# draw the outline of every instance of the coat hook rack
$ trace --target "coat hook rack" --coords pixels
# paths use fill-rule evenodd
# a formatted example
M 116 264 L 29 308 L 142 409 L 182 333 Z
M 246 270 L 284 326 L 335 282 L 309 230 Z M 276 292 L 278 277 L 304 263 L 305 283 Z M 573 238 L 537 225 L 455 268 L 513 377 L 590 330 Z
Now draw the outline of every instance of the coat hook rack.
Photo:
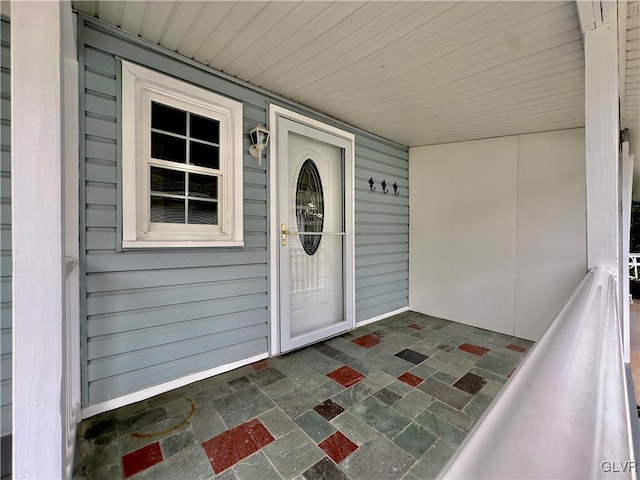
M 386 184 L 386 180 L 383 180 L 381 184 L 383 191 L 384 194 L 387 194 L 388 192 L 387 186 Z
M 370 191 L 373 192 L 377 191 L 374 185 L 374 181 L 372 177 L 369 180 Z
M 396 196 L 400 195 L 399 194 L 397 182 L 394 182 L 393 187 L 395 197 Z

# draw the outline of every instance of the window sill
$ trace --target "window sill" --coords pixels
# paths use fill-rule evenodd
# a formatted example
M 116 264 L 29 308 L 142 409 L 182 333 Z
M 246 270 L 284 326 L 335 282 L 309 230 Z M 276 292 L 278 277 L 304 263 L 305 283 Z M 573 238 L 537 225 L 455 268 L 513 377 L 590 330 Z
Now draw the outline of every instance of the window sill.
M 245 243 L 241 240 L 231 241 L 232 240 L 216 241 L 171 241 L 155 240 L 153 241 L 145 240 L 139 241 L 122 241 L 122 249 L 167 248 L 200 248 L 223 247 L 243 247 Z

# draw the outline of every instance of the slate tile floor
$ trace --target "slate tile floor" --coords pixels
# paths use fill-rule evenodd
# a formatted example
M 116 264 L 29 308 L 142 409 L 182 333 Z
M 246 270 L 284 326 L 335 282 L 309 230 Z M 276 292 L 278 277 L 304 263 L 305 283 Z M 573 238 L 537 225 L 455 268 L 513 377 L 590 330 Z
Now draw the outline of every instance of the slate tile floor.
M 528 341 L 411 312 L 406 312 L 298 351 L 241 368 L 84 421 L 79 427 L 74 477 L 80 479 L 276 479 L 408 479 L 434 479 L 503 386 L 532 344 Z

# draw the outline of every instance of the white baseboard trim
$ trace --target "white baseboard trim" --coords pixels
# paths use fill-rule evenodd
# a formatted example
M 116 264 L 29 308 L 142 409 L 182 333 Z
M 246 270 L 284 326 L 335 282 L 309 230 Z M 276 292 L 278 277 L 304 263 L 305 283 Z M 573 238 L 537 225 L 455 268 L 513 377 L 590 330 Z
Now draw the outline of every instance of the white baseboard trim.
M 409 306 L 407 306 L 394 311 L 379 315 L 366 320 L 361 321 L 356 323 L 356 328 L 364 326 L 384 319 L 410 310 Z
M 87 407 L 82 410 L 81 417 L 83 420 L 101 413 L 144 400 L 160 394 L 189 384 L 200 380 L 224 373 L 249 364 L 268 358 L 268 353 L 267 352 L 231 363 L 200 372 L 192 374 L 129 394 Z

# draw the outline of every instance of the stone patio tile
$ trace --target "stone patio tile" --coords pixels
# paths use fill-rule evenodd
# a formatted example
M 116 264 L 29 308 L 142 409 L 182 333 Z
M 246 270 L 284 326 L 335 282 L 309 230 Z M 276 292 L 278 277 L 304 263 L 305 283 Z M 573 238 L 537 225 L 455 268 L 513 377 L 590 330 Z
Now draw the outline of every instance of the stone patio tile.
M 484 386 L 487 382 L 487 380 L 479 376 L 472 373 L 467 373 L 452 385 L 455 387 L 472 395 L 474 395 L 479 392 Z
M 498 354 L 494 352 L 489 352 L 482 357 L 476 364 L 476 367 L 491 371 L 500 375 L 507 375 L 514 367 L 518 361 L 517 359 Z
M 417 365 L 421 363 L 429 357 L 416 351 L 408 348 L 407 348 L 395 354 L 397 357 Z
M 332 461 L 329 458 L 325 457 L 313 466 L 303 474 L 304 479 L 309 480 L 349 480 L 342 470 Z
M 456 409 L 437 400 L 428 407 L 429 411 L 441 417 L 451 424 L 465 431 L 469 431 L 475 422 L 474 418 Z
M 276 407 L 258 416 L 258 420 L 266 427 L 273 436 L 273 437 L 277 439 L 283 436 L 297 428 L 296 423 L 278 407 Z
M 415 366 L 413 363 L 406 361 L 395 356 L 381 351 L 377 356 L 370 360 L 369 366 L 371 370 L 380 370 L 394 377 L 396 377 Z
M 247 376 L 243 376 L 229 381 L 227 384 L 233 391 L 236 391 L 251 385 L 251 382 Z
M 502 389 L 503 385 L 497 382 L 493 381 L 488 381 L 485 385 L 479 392 L 492 398 L 496 398 L 499 393 Z
M 373 396 L 387 405 L 392 406 L 396 402 L 402 398 L 401 396 L 394 392 L 386 388 L 383 388 L 377 392 L 373 394 Z
M 193 416 L 190 421 L 191 428 L 198 442 L 203 442 L 225 431 L 227 427 L 220 416 L 218 414 L 213 404 L 208 404 L 204 406 L 197 408 Z
M 336 431 L 335 427 L 332 425 L 318 413 L 314 410 L 310 410 L 297 417 L 294 421 L 309 437 L 317 443 L 320 443 L 330 435 Z
M 432 375 L 432 378 L 447 384 L 448 385 L 452 385 L 458 380 L 457 377 L 455 377 L 446 373 L 439 371 Z
M 394 437 L 410 423 L 409 419 L 387 405 L 372 397 L 369 397 L 351 408 L 350 412 L 362 420 L 376 430 L 390 438 Z
M 437 439 L 437 436 L 427 429 L 413 422 L 410 425 L 393 439 L 394 443 L 399 446 L 405 451 L 417 459 L 430 447 L 434 444 Z
M 422 364 L 432 368 L 436 370 L 450 375 L 456 378 L 460 378 L 466 372 L 454 366 L 436 359 L 434 358 L 429 358 Z
M 428 378 L 435 374 L 438 370 L 424 363 L 416 366 L 410 369 L 409 372 L 420 377 L 424 379 Z
M 176 432 L 160 439 L 160 446 L 165 460 L 182 451 L 198 444 L 194 434 L 190 427 Z
M 365 384 L 375 390 L 385 387 L 395 381 L 395 377 L 392 376 L 380 370 L 376 370 L 368 375 L 361 383 Z
M 462 409 L 470 400 L 473 397 L 467 393 L 445 384 L 432 378 L 428 378 L 416 388 L 458 409 Z
M 276 368 L 272 367 L 266 367 L 254 373 L 249 375 L 249 377 L 253 383 L 260 387 L 264 387 L 284 378 L 286 376 Z
M 438 478 L 440 472 L 455 453 L 455 449 L 442 440 L 440 439 L 435 442 L 410 470 L 410 473 L 420 479 L 429 479 Z
M 236 477 L 242 480 L 282 480 L 282 478 L 274 468 L 261 450 L 240 461 L 232 467 L 233 472 L 235 473 Z
M 494 381 L 503 385 L 505 384 L 508 379 L 506 375 L 500 375 L 485 369 L 474 366 L 468 372 L 473 373 L 486 379 L 492 381 Z
M 406 396 L 410 392 L 414 390 L 414 388 L 406 383 L 396 379 L 393 383 L 389 384 L 386 388 L 398 394 L 402 397 Z
M 399 447 L 389 440 L 383 437 L 378 437 L 363 445 L 355 452 L 344 460 L 341 465 L 342 468 L 352 480 L 393 479 L 401 479 L 414 462 L 413 458 Z
M 234 427 L 251 419 L 272 408 L 274 404 L 272 400 L 259 390 L 258 386 L 253 385 L 249 386 L 219 399 L 214 400 L 213 404 L 220 415 L 226 424 L 228 428 Z
M 285 479 L 292 479 L 306 471 L 325 456 L 323 451 L 316 445 L 300 430 L 297 429 L 263 448 L 264 453 L 275 467 L 279 474 Z
M 134 415 L 127 417 L 126 419 L 118 420 L 118 429 L 119 435 L 127 435 L 145 429 L 162 421 L 167 419 L 168 417 L 166 410 L 160 406 L 149 410 L 139 412 Z
M 191 397 L 196 403 L 198 405 L 202 405 L 206 403 L 212 402 L 214 400 L 225 396 L 232 392 L 232 389 L 225 383 L 220 383 L 209 388 L 203 389 L 198 392 L 192 394 Z
M 288 375 L 288 378 L 298 385 L 300 387 L 306 390 L 310 390 L 321 385 L 327 381 L 327 376 L 317 371 L 310 368 L 302 368 L 294 373 Z
M 74 471 L 73 478 L 81 478 L 84 480 L 112 480 L 115 478 L 122 478 L 122 466 L 120 462 L 112 464 L 105 464 L 90 470 L 86 469 L 84 465 L 82 467 L 82 472 L 78 471 Z M 11 478 L 9 475 L 7 478 Z
M 288 415 L 292 418 L 295 418 L 306 411 L 312 409 L 317 403 L 317 399 L 301 388 L 297 388 L 292 391 L 274 399 L 275 403 Z
M 362 382 L 360 382 L 346 389 L 331 398 L 332 400 L 346 409 L 347 409 L 358 403 L 374 393 L 375 390 Z
M 214 475 L 213 479 L 216 480 L 239 480 L 235 474 L 232 468 L 230 468 L 217 475 Z
M 459 446 L 466 436 L 466 432 L 454 426 L 445 420 L 441 416 L 434 413 L 427 409 L 420 414 L 415 418 L 415 422 L 427 428 L 451 445 L 455 447 Z
M 481 417 L 493 401 L 494 399 L 482 393 L 478 393 L 473 399 L 465 408 L 464 411 L 468 414 L 472 416 L 477 419 L 481 418 Z
M 284 378 L 275 382 L 262 387 L 260 388 L 272 399 L 274 399 L 292 391 L 298 387 L 295 383 L 288 378 Z
M 419 414 L 423 412 L 434 400 L 434 398 L 419 390 L 414 389 L 403 398 L 394 403 L 393 408 L 401 413 L 411 419 L 415 418 Z
M 344 390 L 344 387 L 331 380 L 324 378 L 328 381 L 326 381 L 322 384 L 310 390 L 309 393 L 317 399 L 322 401 L 331 398 L 339 393 Z
M 214 473 L 204 451 L 200 445 L 196 445 L 180 452 L 171 457 L 170 461 L 165 460 L 144 471 L 129 478 L 139 480 L 174 479 L 188 478 L 195 480 L 206 480 L 213 479 Z
M 405 332 L 397 331 L 390 333 L 386 336 L 385 341 L 389 341 L 400 345 L 405 348 L 410 347 L 415 344 L 419 342 L 419 340 L 412 336 L 409 332 L 405 333 Z M 406 328 L 404 322 L 401 328 Z
M 374 429 L 352 414 L 348 412 L 345 412 L 331 420 L 331 422 L 336 429 L 340 431 L 358 445 L 362 445 L 379 434 Z
M 124 454 L 132 452 L 157 441 L 161 438 L 166 435 L 164 432 L 171 430 L 171 433 L 178 432 L 189 428 L 189 423 L 185 421 L 185 418 L 182 414 L 180 417 L 176 417 L 164 420 L 153 425 L 142 428 L 134 433 L 141 435 L 133 435 L 130 433 L 123 434 L 119 438 L 121 453 Z

